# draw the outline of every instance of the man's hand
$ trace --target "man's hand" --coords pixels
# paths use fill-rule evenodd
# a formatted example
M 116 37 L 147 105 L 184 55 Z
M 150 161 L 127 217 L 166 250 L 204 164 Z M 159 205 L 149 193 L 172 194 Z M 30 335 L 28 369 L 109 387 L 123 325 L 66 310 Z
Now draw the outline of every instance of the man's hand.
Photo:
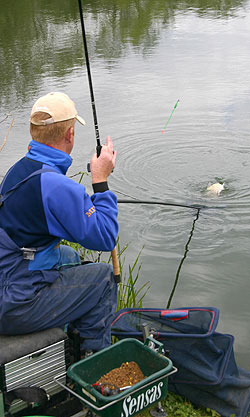
M 90 165 L 92 180 L 92 184 L 103 182 L 106 182 L 108 177 L 114 168 L 116 159 L 117 152 L 113 150 L 113 144 L 109 135 L 107 138 L 106 144 L 102 146 L 101 152 L 99 157 L 97 158 L 96 152 L 93 156 L 91 160 Z

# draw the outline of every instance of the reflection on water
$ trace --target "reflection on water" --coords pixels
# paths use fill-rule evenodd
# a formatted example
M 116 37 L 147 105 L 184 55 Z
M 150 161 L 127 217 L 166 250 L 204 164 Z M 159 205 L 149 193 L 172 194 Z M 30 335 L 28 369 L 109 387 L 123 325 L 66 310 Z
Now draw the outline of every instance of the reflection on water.
M 130 242 L 126 262 L 132 262 L 143 245 L 141 282 L 151 281 L 151 290 L 146 299 L 148 305 L 166 306 L 178 274 L 178 280 L 171 307 L 215 305 L 221 310 L 220 331 L 235 334 L 237 357 L 241 365 L 250 368 L 248 348 L 250 340 L 249 281 L 250 192 L 249 188 L 250 76 L 249 68 L 250 26 L 250 1 L 183 0 L 178 1 L 154 0 L 84 0 L 83 5 L 92 74 L 101 138 L 111 134 L 118 152 L 117 166 L 110 180 L 110 187 L 117 191 L 118 198 L 124 198 L 124 194 L 141 200 L 158 200 L 186 205 L 196 204 L 211 207 L 201 211 L 190 241 L 190 234 L 198 211 L 189 208 L 123 204 L 119 204 L 120 240 L 125 243 Z M 0 147 L 13 117 L 15 121 L 1 153 L 0 177 L 26 151 L 29 134 L 28 123 L 30 109 L 37 96 L 52 90 L 61 90 L 71 95 L 87 122 L 87 127 L 78 128 L 70 175 L 84 170 L 95 145 L 95 141 L 77 0 L 18 0 L 1 1 L 0 24 Z M 219 181 L 225 182 L 225 190 L 218 196 L 210 196 L 205 192 L 208 184 Z M 164 133 L 161 132 L 178 98 L 180 101 Z M 87 189 L 91 191 L 90 178 L 84 177 Z
M 14 98 L 21 103 L 25 102 L 31 93 L 36 93 L 43 82 L 42 77 L 54 75 L 60 78 L 73 71 L 74 67 L 83 65 L 83 56 L 82 40 L 80 34 L 78 1 L 58 0 L 49 1 L 39 0 L 34 4 L 33 0 L 25 0 L 19 1 L 11 0 L 1 5 L 0 22 L 0 60 L 3 70 L 1 74 L 1 85 L 3 89 L 0 99 L 0 103 L 10 103 L 9 99 Z M 88 38 L 89 47 L 93 60 L 101 56 L 109 65 L 116 64 L 117 59 L 130 52 L 130 48 L 135 48 L 137 52 L 147 53 L 153 49 L 159 40 L 163 28 L 174 22 L 174 18 L 177 14 L 192 11 L 202 17 L 226 18 L 234 16 L 239 8 L 245 5 L 246 1 L 235 0 L 219 1 L 169 1 L 161 0 L 151 1 L 117 0 L 91 1 L 84 1 L 84 10 L 87 16 Z

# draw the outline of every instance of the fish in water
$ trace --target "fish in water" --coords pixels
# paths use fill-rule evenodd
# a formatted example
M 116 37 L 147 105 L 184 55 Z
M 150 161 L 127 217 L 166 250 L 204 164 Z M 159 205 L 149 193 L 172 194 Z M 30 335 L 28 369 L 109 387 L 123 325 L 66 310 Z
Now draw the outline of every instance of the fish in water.
M 207 190 L 208 191 L 211 193 L 218 195 L 224 190 L 224 182 L 223 184 L 219 183 L 215 183 L 211 185 L 208 185 Z

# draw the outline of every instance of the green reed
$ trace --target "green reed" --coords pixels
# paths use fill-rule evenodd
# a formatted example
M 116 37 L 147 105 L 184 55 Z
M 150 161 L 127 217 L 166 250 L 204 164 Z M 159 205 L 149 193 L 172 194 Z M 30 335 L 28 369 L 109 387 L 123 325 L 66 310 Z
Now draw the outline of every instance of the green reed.
M 138 287 L 139 276 L 142 265 L 140 258 L 143 248 L 140 250 L 132 264 L 128 264 L 128 269 L 126 272 L 126 257 L 124 254 L 129 245 L 127 244 L 123 247 L 121 247 L 118 236 L 117 245 L 117 253 L 119 264 L 121 281 L 119 285 L 117 310 L 130 307 L 137 308 L 141 308 L 143 304 L 143 300 L 145 296 L 150 288 L 150 283 L 147 282 Z M 82 262 L 86 261 L 95 262 L 112 263 L 111 253 L 107 258 L 107 253 L 90 250 L 83 247 L 79 244 L 63 240 L 62 239 L 62 244 L 66 245 L 71 247 L 79 253 Z

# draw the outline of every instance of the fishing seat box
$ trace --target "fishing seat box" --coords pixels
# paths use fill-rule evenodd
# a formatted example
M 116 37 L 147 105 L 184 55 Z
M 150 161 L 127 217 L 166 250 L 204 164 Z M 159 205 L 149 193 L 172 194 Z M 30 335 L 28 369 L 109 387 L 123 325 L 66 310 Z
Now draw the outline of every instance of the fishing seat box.
M 26 387 L 38 387 L 44 389 L 49 398 L 63 389 L 54 381 L 54 377 L 61 375 L 59 380 L 65 384 L 66 378 L 66 370 L 70 363 L 69 345 L 69 341 L 67 336 L 61 328 L 54 328 L 30 334 L 13 336 L 0 335 L 0 415 L 4 417 L 6 395 L 17 388 Z M 28 407 L 28 403 L 20 399 L 16 399 L 11 403 L 9 411 L 12 415 Z

